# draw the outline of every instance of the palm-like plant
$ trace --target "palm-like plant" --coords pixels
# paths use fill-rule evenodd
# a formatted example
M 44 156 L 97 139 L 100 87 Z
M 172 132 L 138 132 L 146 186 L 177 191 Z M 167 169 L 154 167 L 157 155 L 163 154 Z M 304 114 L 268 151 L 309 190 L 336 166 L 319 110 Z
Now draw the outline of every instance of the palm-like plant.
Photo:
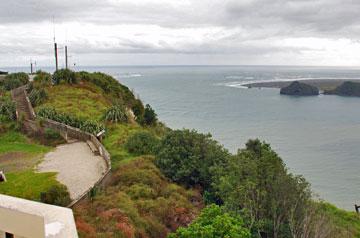
M 128 116 L 126 110 L 126 108 L 122 105 L 116 105 L 111 107 L 105 112 L 105 113 L 103 117 L 106 121 L 117 123 L 118 122 L 127 122 L 128 120 Z

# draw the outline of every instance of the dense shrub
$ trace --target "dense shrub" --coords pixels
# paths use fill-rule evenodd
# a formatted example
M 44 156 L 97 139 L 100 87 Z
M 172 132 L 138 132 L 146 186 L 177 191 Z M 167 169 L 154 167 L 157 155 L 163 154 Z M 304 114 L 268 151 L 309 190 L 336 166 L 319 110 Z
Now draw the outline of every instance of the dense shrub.
M 11 90 L 19 87 L 23 85 L 19 79 L 6 79 L 1 82 L 1 85 L 2 83 L 4 89 L 7 90 Z
M 136 99 L 133 104 L 131 108 L 135 116 L 136 121 L 139 123 L 141 123 L 143 120 L 144 113 L 145 109 L 140 99 Z
M 11 90 L 19 87 L 28 83 L 29 81 L 29 76 L 25 73 L 13 73 L 8 75 L 7 75 L 4 80 L 0 81 L 0 86 L 4 88 L 6 90 Z
M 143 118 L 142 122 L 144 122 L 141 124 L 152 126 L 150 125 L 155 125 L 157 121 L 157 115 L 150 105 L 148 103 L 145 107 Z
M 9 120 L 15 120 L 16 118 L 16 110 L 15 103 L 9 100 L 1 100 L 0 103 L 0 114 L 4 119 Z
M 138 132 L 128 138 L 126 143 L 125 146 L 126 148 L 129 152 L 137 155 L 154 154 L 159 143 L 159 139 L 152 134 L 148 132 Z
M 29 99 L 31 103 L 34 107 L 39 105 L 45 101 L 48 97 L 46 91 L 42 88 L 39 89 L 33 88 L 28 95 Z
M 36 131 L 31 134 L 32 137 L 36 139 L 36 141 L 43 145 L 50 146 L 54 147 L 58 145 L 64 144 L 67 142 L 66 141 L 60 134 L 60 133 L 52 129 L 47 128 L 45 129 L 41 129 Z M 42 124 L 42 119 L 41 119 L 37 121 L 39 126 Z
M 71 84 L 73 84 L 77 82 L 76 76 L 75 72 L 72 71 L 68 69 L 62 69 L 55 71 L 52 78 L 53 84 L 57 85 L 58 84 L 62 83 L 60 82 L 65 82 Z
M 23 85 L 27 84 L 29 82 L 29 78 L 28 74 L 23 72 L 18 72 L 20 73 L 13 73 L 9 74 L 4 78 L 8 80 L 15 79 L 19 80 L 22 84 Z
M 123 104 L 131 108 L 134 104 L 139 103 L 135 101 L 137 100 L 133 94 L 129 89 L 129 88 L 121 84 L 115 79 L 111 76 L 103 73 L 98 72 L 92 73 L 91 73 L 83 71 L 76 73 L 76 77 L 80 80 L 84 80 L 85 81 L 90 82 L 101 88 L 106 94 L 108 94 L 113 101 L 114 104 Z
M 157 158 L 156 163 L 163 173 L 172 180 L 188 186 L 200 184 L 206 190 L 211 189 L 211 184 L 214 180 L 214 176 L 213 169 L 224 166 L 229 156 L 228 151 L 218 144 L 218 142 L 212 139 L 210 134 L 207 135 L 199 133 L 194 130 L 187 130 L 175 130 L 170 132 L 162 139 L 157 152 Z
M 47 190 L 48 191 L 43 192 L 40 194 L 40 198 L 41 202 L 49 204 L 61 206 L 65 206 L 69 205 L 71 201 L 69 193 L 67 189 L 64 185 L 54 185 Z
M 116 123 L 119 122 L 127 122 L 128 120 L 126 109 L 123 105 L 115 105 L 108 109 L 104 114 L 103 119 L 107 121 Z
M 224 213 L 220 207 L 215 205 L 211 205 L 203 210 L 198 218 L 186 228 L 179 228 L 175 233 L 168 235 L 168 238 L 193 238 L 197 237 L 210 238 L 251 238 L 250 232 L 245 226 L 244 222 L 240 216 L 233 216 L 228 213 Z
M 53 108 L 41 107 L 38 112 L 38 116 L 59 122 L 74 127 L 78 128 L 86 132 L 91 133 L 95 135 L 106 128 L 103 125 L 93 121 L 91 121 L 71 115 L 63 113 L 58 112 L 54 109 Z
M 52 78 L 51 74 L 43 71 L 41 71 L 40 70 L 36 72 L 36 76 L 34 78 L 34 82 L 39 84 L 42 85 L 47 85 L 51 84 L 52 80 Z

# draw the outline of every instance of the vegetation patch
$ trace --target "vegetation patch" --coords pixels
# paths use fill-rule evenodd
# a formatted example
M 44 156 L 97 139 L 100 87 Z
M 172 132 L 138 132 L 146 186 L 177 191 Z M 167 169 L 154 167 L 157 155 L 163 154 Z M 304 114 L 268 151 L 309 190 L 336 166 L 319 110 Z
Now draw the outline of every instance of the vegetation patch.
M 11 173 L 6 173 L 7 182 L 0 183 L 0 193 L 17 197 L 33 200 L 40 201 L 40 196 L 41 192 L 46 191 L 52 186 L 59 184 L 56 180 L 56 173 L 37 173 L 31 169 L 26 171 Z
M 9 131 L 3 134 L 0 134 L 0 154 L 4 153 L 17 152 L 27 153 L 34 154 L 43 154 L 51 150 L 50 149 L 50 148 L 45 146 L 34 143 L 31 142 L 31 140 L 22 134 L 18 132 L 13 131 Z
M 11 90 L 17 88 L 26 84 L 29 82 L 29 78 L 28 74 L 21 72 L 19 73 L 15 73 L 9 74 L 5 76 L 5 79 L 0 81 L 0 86 L 4 88 L 6 90 Z
M 128 121 L 128 117 L 126 109 L 123 105 L 117 105 L 110 107 L 104 114 L 103 119 L 109 122 L 115 123 L 120 122 L 126 122 Z
M 101 124 L 95 121 L 88 120 L 84 118 L 77 117 L 73 115 L 70 114 L 57 112 L 54 108 L 49 108 L 43 107 L 38 110 L 38 113 L 37 113 L 39 117 L 48 119 L 61 123 L 77 128 L 81 130 L 95 135 L 99 132 L 105 129 L 104 125 Z
M 66 186 L 62 185 L 54 184 L 56 185 L 53 185 L 43 192 L 40 193 L 40 198 L 41 202 L 54 205 L 61 206 L 65 206 L 69 205 L 71 201 L 70 196 L 70 195 Z
M 198 218 L 186 228 L 180 228 L 174 233 L 169 235 L 168 238 L 178 238 L 201 237 L 217 237 L 246 238 L 250 238 L 251 234 L 249 230 L 246 226 L 242 218 L 238 216 L 234 216 L 230 214 L 223 211 L 220 207 L 213 204 L 203 210 Z
M 97 86 L 92 86 L 88 83 L 80 84 L 81 83 L 70 86 L 66 84 L 46 87 L 46 91 L 48 96 L 44 103 L 40 105 L 43 107 L 49 107 L 56 108 L 57 112 L 67 113 L 71 112 L 75 116 L 88 119 L 100 121 L 102 118 L 104 112 L 111 106 L 111 102 L 107 98 L 103 96 L 101 90 L 96 87 Z
M 40 192 L 45 191 L 54 185 L 59 185 L 59 183 L 56 179 L 56 173 L 37 173 L 34 169 L 37 164 L 41 161 L 45 153 L 49 152 L 52 148 L 38 144 L 28 138 L 24 135 L 14 130 L 10 124 L 3 133 L 0 133 L 0 168 L 5 171 L 7 182 L 0 183 L 0 193 L 23 198 L 40 201 Z
M 198 192 L 194 190 L 187 190 L 177 185 L 168 182 L 167 180 L 153 163 L 153 157 L 140 157 L 120 166 L 114 173 L 111 180 L 111 185 L 106 188 L 106 190 L 94 197 L 93 200 L 79 205 L 74 210 L 80 237 L 152 237 L 157 238 L 166 237 L 167 233 L 171 231 L 175 231 L 179 226 L 186 226 L 194 219 L 202 205 L 202 199 Z
M 158 138 L 151 133 L 149 132 L 143 131 L 145 132 L 138 132 L 129 137 L 125 145 L 126 149 L 131 153 L 136 155 L 140 155 L 155 154 L 160 142 Z

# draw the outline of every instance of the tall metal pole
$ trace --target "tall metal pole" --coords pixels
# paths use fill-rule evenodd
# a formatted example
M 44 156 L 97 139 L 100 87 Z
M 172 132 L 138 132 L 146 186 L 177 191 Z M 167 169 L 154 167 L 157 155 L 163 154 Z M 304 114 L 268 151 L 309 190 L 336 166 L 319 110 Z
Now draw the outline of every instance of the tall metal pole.
M 65 46 L 65 66 L 67 70 L 68 68 L 68 57 L 67 46 Z
M 58 69 L 58 53 L 57 44 L 55 41 L 54 46 L 55 54 L 55 58 L 56 72 Z
M 30 64 L 31 68 L 31 74 L 33 74 L 33 64 L 31 60 Z

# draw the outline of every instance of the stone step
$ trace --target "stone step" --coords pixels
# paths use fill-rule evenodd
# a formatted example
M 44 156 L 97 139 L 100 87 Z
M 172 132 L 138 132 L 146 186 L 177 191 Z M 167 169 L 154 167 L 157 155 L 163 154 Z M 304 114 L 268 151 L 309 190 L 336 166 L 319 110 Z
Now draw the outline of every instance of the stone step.
M 90 148 L 90 149 L 95 155 L 99 155 L 100 154 L 98 150 L 94 144 L 89 140 L 86 141 L 86 142 Z

